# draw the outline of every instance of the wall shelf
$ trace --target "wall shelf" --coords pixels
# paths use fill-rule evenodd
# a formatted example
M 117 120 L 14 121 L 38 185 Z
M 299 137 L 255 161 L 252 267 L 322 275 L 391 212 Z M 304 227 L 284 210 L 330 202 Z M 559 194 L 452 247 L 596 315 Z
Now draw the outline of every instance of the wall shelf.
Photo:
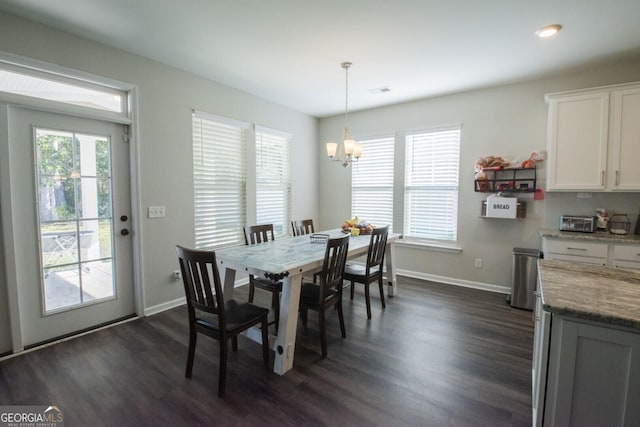
M 483 170 L 487 179 L 474 179 L 474 191 L 492 193 L 498 192 L 509 193 L 531 193 L 535 191 L 536 187 L 536 168 L 507 168 L 509 169 L 491 170 Z

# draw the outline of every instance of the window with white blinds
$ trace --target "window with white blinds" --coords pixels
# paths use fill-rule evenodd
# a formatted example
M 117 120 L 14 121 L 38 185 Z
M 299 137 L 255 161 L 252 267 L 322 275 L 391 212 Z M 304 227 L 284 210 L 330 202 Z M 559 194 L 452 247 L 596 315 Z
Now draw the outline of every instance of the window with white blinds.
M 393 195 L 394 173 L 394 136 L 390 136 L 357 141 L 363 145 L 363 160 L 352 164 L 352 204 L 351 209 L 352 217 L 355 216 L 379 227 L 390 225 L 390 231 L 393 223 Z
M 226 246 L 244 244 L 243 227 L 246 223 L 246 124 L 219 117 L 196 113 L 193 117 L 193 161 L 195 228 L 195 248 L 215 249 Z
M 458 187 L 460 144 L 461 126 L 406 134 L 405 194 L 404 213 L 404 235 L 410 237 L 452 241 L 457 240 Z
M 291 186 L 290 163 L 290 135 L 282 132 L 256 126 L 255 136 L 256 148 L 256 220 L 258 224 L 273 224 L 276 237 L 289 234 L 291 216 Z

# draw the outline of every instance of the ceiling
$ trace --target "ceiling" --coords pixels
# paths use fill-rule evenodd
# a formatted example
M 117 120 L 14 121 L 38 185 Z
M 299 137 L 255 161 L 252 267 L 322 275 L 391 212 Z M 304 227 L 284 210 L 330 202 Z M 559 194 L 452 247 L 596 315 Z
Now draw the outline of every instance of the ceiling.
M 640 0 L 446 0 L 325 0 L 317 1 L 291 0 L 107 0 L 1 0 L 0 9 L 21 16 L 200 75 L 223 84 L 313 116 L 322 117 L 345 112 L 345 73 L 340 65 L 344 60 L 354 63 L 349 72 L 349 111 L 358 110 L 467 90 L 526 80 L 608 61 L 627 61 L 640 58 Z M 563 30 L 550 40 L 534 37 L 535 29 L 548 24 L 562 24 Z M 391 91 L 373 95 L 369 90 L 387 86 Z

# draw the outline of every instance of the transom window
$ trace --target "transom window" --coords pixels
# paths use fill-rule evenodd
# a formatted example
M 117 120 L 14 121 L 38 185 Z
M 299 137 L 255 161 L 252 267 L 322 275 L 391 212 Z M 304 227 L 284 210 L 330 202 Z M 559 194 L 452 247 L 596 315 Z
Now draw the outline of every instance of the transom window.
M 49 100 L 95 109 L 118 113 L 124 113 L 126 93 L 105 88 L 91 88 L 39 76 L 35 74 L 27 74 L 5 69 L 0 69 L 0 91 L 33 98 Z

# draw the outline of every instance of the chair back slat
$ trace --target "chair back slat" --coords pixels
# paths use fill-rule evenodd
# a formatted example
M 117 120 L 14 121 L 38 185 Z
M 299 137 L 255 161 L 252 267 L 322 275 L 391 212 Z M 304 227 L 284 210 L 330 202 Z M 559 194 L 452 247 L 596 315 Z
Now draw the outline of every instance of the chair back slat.
M 368 276 L 371 269 L 379 266 L 381 272 L 385 253 L 389 226 L 378 228 L 373 228 L 367 256 L 366 270 L 367 269 L 366 273 Z
M 313 234 L 315 231 L 312 218 L 299 221 L 291 221 L 292 226 L 293 236 L 297 236 L 304 235 Z
M 347 258 L 349 241 L 349 235 L 329 239 L 327 243 L 322 272 L 320 276 L 320 285 L 321 287 L 320 298 L 326 297 L 330 290 L 334 289 L 341 293 L 342 289 L 344 272 Z
M 189 249 L 179 246 L 176 247 L 188 307 L 191 315 L 193 310 L 200 310 L 218 315 L 220 321 L 222 325 L 224 321 L 224 303 L 221 283 L 217 266 L 215 252 Z
M 244 226 L 245 244 L 247 245 L 252 245 L 269 241 L 275 240 L 273 224 L 261 224 L 263 225 Z

